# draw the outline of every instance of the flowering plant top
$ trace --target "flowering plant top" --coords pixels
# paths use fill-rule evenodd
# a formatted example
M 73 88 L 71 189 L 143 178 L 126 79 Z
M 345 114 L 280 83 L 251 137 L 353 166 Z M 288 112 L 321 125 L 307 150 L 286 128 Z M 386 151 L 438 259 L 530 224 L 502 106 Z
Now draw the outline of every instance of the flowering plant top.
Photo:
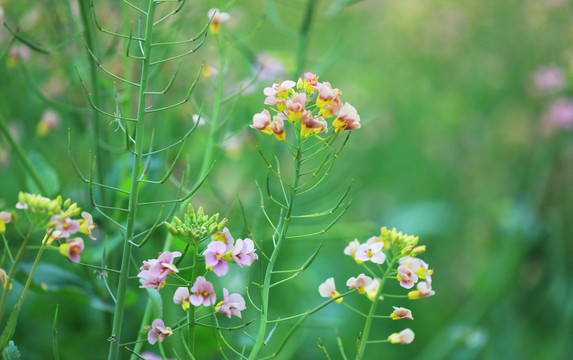
M 361 128 L 360 117 L 355 108 L 349 102 L 343 103 L 340 97 L 342 93 L 339 89 L 335 88 L 328 82 L 319 83 L 317 75 L 307 72 L 303 78 L 299 78 L 297 82 L 289 80 L 274 84 L 264 89 L 265 100 L 264 104 L 269 105 L 273 115 L 266 109 L 253 116 L 253 123 L 250 127 L 261 131 L 266 134 L 275 136 L 278 140 L 283 141 L 286 137 L 285 121 L 292 124 L 302 139 L 320 133 L 326 133 L 333 128 L 336 134 L 346 130 L 352 130 Z M 335 118 L 329 126 L 326 119 Z

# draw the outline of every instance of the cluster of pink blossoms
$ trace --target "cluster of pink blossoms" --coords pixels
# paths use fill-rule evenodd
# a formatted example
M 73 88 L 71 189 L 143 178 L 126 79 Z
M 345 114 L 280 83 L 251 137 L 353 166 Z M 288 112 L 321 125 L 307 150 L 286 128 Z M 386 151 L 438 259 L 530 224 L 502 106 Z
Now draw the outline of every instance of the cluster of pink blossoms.
M 181 253 L 177 251 L 173 252 L 166 251 L 160 254 L 157 259 L 151 259 L 143 262 L 143 264 L 140 268 L 140 273 L 136 276 L 145 281 L 139 288 L 154 288 L 159 290 L 165 285 L 166 279 L 169 274 L 179 272 L 175 265 L 173 263 L 174 259 L 181 256 Z
M 241 267 L 249 267 L 259 257 L 255 252 L 254 242 L 250 238 L 239 239 L 235 242 L 228 229 L 224 228 L 223 230 L 213 235 L 212 239 L 204 253 L 205 259 L 205 264 L 208 270 L 212 270 L 219 277 L 224 276 L 228 271 L 228 263 L 235 263 Z
M 47 228 L 47 233 L 45 241 L 46 245 L 51 245 L 54 240 L 61 240 L 65 239 L 66 243 L 60 243 L 59 248 L 60 253 L 65 256 L 71 261 L 77 263 L 80 261 L 80 255 L 84 249 L 84 242 L 82 238 L 77 236 L 72 238 L 73 235 L 80 233 L 87 235 L 93 240 L 96 240 L 92 232 L 96 227 L 93 221 L 91 214 L 80 209 L 75 202 L 71 204 L 70 198 L 63 203 L 61 196 L 54 200 L 38 195 L 27 193 L 20 193 L 18 202 L 14 208 L 28 211 L 32 213 L 50 216 Z M 0 215 L 3 224 L 11 221 L 11 213 L 3 212 Z M 81 219 L 74 218 L 81 215 Z M 2 224 L 0 224 L 0 230 L 2 230 Z
M 235 241 L 228 229 L 224 228 L 223 230 L 215 233 L 203 254 L 207 271 L 212 271 L 218 276 L 224 276 L 229 270 L 228 263 L 235 263 L 241 267 L 249 267 L 259 257 L 255 252 L 254 242 L 250 239 L 239 239 Z M 190 288 L 186 286 L 177 287 L 173 297 L 173 303 L 180 305 L 184 311 L 188 311 L 190 307 L 209 306 L 215 305 L 215 311 L 223 314 L 229 318 L 233 316 L 241 318 L 241 312 L 247 308 L 244 298 L 238 293 L 231 293 L 223 287 L 223 300 L 218 303 L 216 301 L 217 297 L 212 283 L 203 276 L 198 276 Z M 180 272 L 173 263 L 174 259 L 181 256 L 180 252 L 167 252 L 160 253 L 158 258 L 144 261 L 137 276 L 144 281 L 140 288 L 154 288 L 160 291 L 164 286 L 168 275 Z M 159 338 L 161 342 L 172 333 L 171 329 L 165 326 L 161 319 L 155 319 L 148 334 L 148 341 L 153 345 Z
M 276 115 L 272 116 L 267 109 L 253 116 L 253 124 L 249 126 L 266 134 L 273 135 L 280 141 L 286 139 L 285 120 L 300 128 L 300 136 L 304 137 L 328 131 L 329 125 L 325 119 L 336 117 L 331 124 L 337 134 L 345 130 L 352 130 L 361 128 L 360 117 L 355 108 L 347 102 L 343 104 L 340 98 L 341 92 L 338 88 L 333 88 L 329 82 L 318 82 L 318 76 L 308 72 L 296 82 L 289 80 L 274 84 L 264 89 L 264 94 L 266 98 L 264 103 L 271 106 Z
M 355 262 L 367 268 L 370 274 L 375 274 L 368 264 L 375 263 L 377 268 L 384 264 L 388 267 L 381 278 L 373 278 L 362 273 L 355 277 L 350 277 L 345 284 L 351 289 L 355 289 L 360 294 L 364 294 L 372 301 L 384 299 L 380 288 L 383 278 L 388 276 L 395 277 L 401 286 L 406 289 L 410 289 L 417 285 L 417 289 L 409 292 L 407 296 L 410 299 L 418 299 L 431 296 L 436 292 L 431 288 L 433 271 L 427 263 L 417 257 L 426 251 L 426 245 L 418 246 L 418 237 L 403 234 L 395 229 L 389 230 L 383 226 L 380 236 L 374 236 L 368 239 L 365 243 L 361 243 L 356 239 L 350 242 L 343 253 L 353 258 Z M 336 290 L 334 278 L 329 278 L 319 286 L 319 292 L 322 297 L 335 298 L 335 302 L 340 303 L 344 300 L 340 293 Z M 390 335 L 387 340 L 393 343 L 407 344 L 414 340 L 414 334 L 411 329 L 406 329 L 401 332 Z M 394 311 L 388 317 L 394 320 L 403 319 L 413 320 L 411 311 L 402 307 L 394 307 Z M 389 265 L 387 259 L 391 259 Z

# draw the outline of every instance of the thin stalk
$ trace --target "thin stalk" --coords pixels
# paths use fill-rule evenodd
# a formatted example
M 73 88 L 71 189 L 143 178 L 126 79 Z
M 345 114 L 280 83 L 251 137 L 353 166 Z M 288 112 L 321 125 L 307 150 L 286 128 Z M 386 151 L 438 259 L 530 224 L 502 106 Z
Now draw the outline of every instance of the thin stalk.
M 95 25 L 92 18 L 92 14 L 90 0 L 78 0 L 80 14 L 83 25 L 83 34 L 87 48 L 88 65 L 90 73 L 90 79 L 92 86 L 92 98 L 95 104 L 100 104 L 101 96 L 101 90 L 97 66 L 89 52 L 97 53 L 97 45 L 94 34 Z M 102 123 L 99 114 L 96 110 L 92 110 L 91 115 L 93 134 L 92 139 L 98 161 L 96 166 L 98 167 L 97 175 L 101 183 L 107 167 L 107 162 L 105 152 L 102 147 Z M 99 195 L 103 203 L 106 203 L 106 191 L 101 191 Z
M 376 294 L 374 298 L 369 312 L 365 323 L 356 358 L 358 360 L 362 359 L 367 344 L 372 322 L 375 317 L 375 312 L 379 301 L 379 297 L 383 289 L 385 283 L 388 278 L 390 273 L 399 257 L 400 256 L 394 256 L 388 266 L 381 281 L 380 285 Z
M 219 124 L 219 116 L 223 98 L 224 81 L 226 62 L 226 46 L 221 43 L 221 34 L 216 36 L 219 50 L 219 58 L 220 58 L 218 79 L 213 108 L 213 112 L 209 126 L 209 132 L 206 145 L 204 151 L 204 157 L 198 179 L 204 177 L 207 173 L 213 161 L 215 150 L 217 133 L 220 133 Z
M 30 285 L 34 274 L 40 259 L 47 245 L 45 243 L 48 238 L 51 234 L 51 232 L 45 236 L 41 246 L 38 252 L 33 265 L 30 273 L 24 287 L 18 303 L 18 308 L 21 308 L 22 305 L 26 294 L 28 289 Z
M 195 307 L 191 306 L 188 310 L 188 320 L 189 324 L 188 325 L 189 329 L 188 336 L 188 347 L 190 352 L 194 355 L 195 345 L 195 332 L 196 328 L 195 317 Z M 198 244 L 193 245 L 193 258 L 192 283 L 193 285 L 198 275 L 198 269 L 199 271 L 198 262 L 199 258 L 198 249 Z
M 133 240 L 136 221 L 136 216 L 139 191 L 139 180 L 142 163 L 145 112 L 146 102 L 146 93 L 149 79 L 153 22 L 156 4 L 153 0 L 149 0 L 145 29 L 145 40 L 143 43 L 143 55 L 138 103 L 138 107 L 135 140 L 135 151 L 130 189 L 125 239 L 124 240 L 121 265 L 117 293 L 117 300 L 114 314 L 112 332 L 112 340 L 110 344 L 108 356 L 108 360 L 115 360 L 119 358 L 119 345 L 121 342 L 121 335 L 127 287 L 132 246 L 130 242 Z
M 23 240 L 19 250 L 16 255 L 13 263 L 9 272 L 7 281 L 6 282 L 7 286 L 3 289 L 2 298 L 0 302 L 0 325 L 1 323 L 4 312 L 9 291 L 8 289 L 9 285 L 7 284 L 11 284 L 16 271 L 18 265 L 22 258 L 28 244 L 31 238 L 31 236 L 35 229 L 35 226 L 32 227 L 26 236 Z
M 302 73 L 305 63 L 305 59 L 308 46 L 309 34 L 313 16 L 314 10 L 316 4 L 316 0 L 308 0 L 306 8 L 304 17 L 301 23 L 301 26 L 299 34 L 298 43 L 296 63 L 296 71 L 294 75 L 295 80 Z
M 26 154 L 20 145 L 15 141 L 10 133 L 8 128 L 5 123 L 5 119 L 1 113 L 0 115 L 0 132 L 4 135 L 10 146 L 19 158 L 23 166 L 27 170 L 31 177 L 34 182 L 38 187 L 43 196 L 47 196 L 49 197 L 54 194 L 50 194 L 45 186 L 43 181 L 30 162 Z
M 297 153 L 294 160 L 295 164 L 295 171 L 293 177 L 293 185 L 290 194 L 290 198 L 288 202 L 288 206 L 281 229 L 279 237 L 268 264 L 265 274 L 262 290 L 262 303 L 259 329 L 256 340 L 250 355 L 249 359 L 253 360 L 258 358 L 259 351 L 265 340 L 266 328 L 268 323 L 269 301 L 271 282 L 273 272 L 283 243 L 286 238 L 294 207 L 294 203 L 299 180 L 302 155 L 302 140 L 299 136 L 298 143 Z

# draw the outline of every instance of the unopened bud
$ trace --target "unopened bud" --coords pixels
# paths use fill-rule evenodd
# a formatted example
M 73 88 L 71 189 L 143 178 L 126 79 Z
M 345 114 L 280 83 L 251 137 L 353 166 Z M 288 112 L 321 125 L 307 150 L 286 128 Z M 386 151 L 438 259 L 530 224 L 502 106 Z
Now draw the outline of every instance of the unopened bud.
M 403 250 L 402 248 L 401 255 L 406 256 L 410 255 L 412 252 L 414 248 L 413 246 L 406 246 Z
M 423 246 L 418 246 L 413 249 L 411 253 L 412 256 L 417 256 L 425 252 L 426 250 L 426 245 L 421 245 Z
M 218 227 L 218 231 L 223 231 L 223 230 L 225 226 L 228 221 L 228 219 L 226 218 L 224 219 L 219 223 Z
M 195 213 L 193 207 L 191 203 L 189 203 L 187 210 L 187 214 L 189 214 L 189 217 L 190 215 L 192 219 L 195 215 Z
M 168 231 L 171 235 L 176 237 L 178 236 L 178 232 L 177 228 L 172 225 L 171 224 L 166 222 L 167 223 L 164 223 Z

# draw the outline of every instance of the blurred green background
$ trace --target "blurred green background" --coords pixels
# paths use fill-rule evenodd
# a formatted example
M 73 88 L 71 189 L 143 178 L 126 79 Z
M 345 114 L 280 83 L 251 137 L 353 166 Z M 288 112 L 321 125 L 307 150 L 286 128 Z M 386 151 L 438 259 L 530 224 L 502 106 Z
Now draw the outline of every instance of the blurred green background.
M 325 247 L 311 267 L 294 282 L 277 290 L 271 302 L 284 316 L 307 310 L 321 302 L 317 288 L 327 277 L 334 276 L 339 287 L 362 271 L 342 250 L 355 237 L 362 242 L 385 226 L 419 236 L 428 249 L 422 257 L 434 270 L 435 297 L 411 302 L 384 301 L 380 307 L 405 306 L 413 310 L 414 322 L 375 321 L 374 335 L 381 339 L 408 326 L 414 330 L 417 339 L 408 346 L 382 344 L 369 346 L 369 359 L 570 359 L 568 344 L 573 335 L 573 285 L 567 274 L 572 271 L 568 258 L 572 253 L 572 213 L 573 141 L 567 129 L 548 130 L 543 117 L 552 101 L 571 92 L 570 84 L 549 96 L 537 93 L 531 76 L 545 65 L 561 66 L 571 84 L 571 5 L 564 0 L 480 1 L 446 0 L 316 1 L 302 70 L 314 72 L 343 91 L 343 100 L 354 104 L 362 118 L 362 129 L 353 132 L 325 187 L 300 204 L 305 210 L 329 208 L 352 180 L 352 207 L 326 237 Z M 193 204 L 230 218 L 229 227 L 236 238 L 248 236 L 236 197 L 242 198 L 256 241 L 270 234 L 260 216 L 255 178 L 264 181 L 266 170 L 255 146 L 280 155 L 285 167 L 289 160 L 274 140 L 248 128 L 253 114 L 263 110 L 263 87 L 294 76 L 300 29 L 309 1 L 188 1 L 181 13 L 158 30 L 159 39 L 187 39 L 203 28 L 208 9 L 216 6 L 232 14 L 218 40 L 211 35 L 198 53 L 185 59 L 169 96 L 157 104 L 167 105 L 182 99 L 202 64 L 212 68 L 211 77 L 202 77 L 190 103 L 151 119 L 148 126 L 156 128 L 154 149 L 176 140 L 193 124 L 192 116 L 205 103 L 204 117 L 210 119 L 218 72 L 225 71 L 225 95 L 235 94 L 241 83 L 252 78 L 255 58 L 263 56 L 268 67 L 240 99 L 223 104 L 222 117 L 229 117 L 219 135 L 218 160 L 208 182 L 193 199 Z M 48 55 L 27 48 L 4 28 L 0 29 L 0 49 L 5 54 L 0 64 L 0 114 L 53 192 L 72 199 L 89 210 L 88 188 L 76 175 L 67 151 L 67 131 L 71 128 L 74 157 L 86 174 L 94 137 L 89 108 L 74 66 L 91 89 L 88 63 L 76 1 L 17 2 L 3 0 L 4 21 L 39 46 L 51 49 Z M 102 359 L 107 352 L 109 301 L 93 271 L 70 264 L 57 254 L 49 254 L 35 283 L 48 285 L 45 292 L 39 286 L 26 300 L 14 340 L 26 359 L 51 359 L 51 333 L 54 311 L 59 303 L 58 335 L 62 358 Z M 363 321 L 342 306 L 333 304 L 311 317 L 282 354 L 285 359 L 322 359 L 317 343 L 321 338 L 332 358 L 339 358 L 335 336 L 339 332 L 350 357 Z M 19 191 L 37 191 L 6 139 L 0 137 L 0 209 L 13 208 Z M 116 123 L 100 119 L 105 142 L 111 150 L 105 160 L 106 182 L 120 185 L 130 165 L 119 149 L 123 140 Z M 137 67 L 123 58 L 125 43 L 96 32 L 99 60 L 124 76 L 137 74 Z M 137 15 L 114 1 L 98 1 L 95 8 L 103 27 L 126 33 L 137 26 Z M 193 183 L 201 166 L 208 128 L 202 124 L 189 140 L 184 161 Z M 316 249 L 320 238 L 292 241 L 285 250 L 280 268 L 297 267 Z M 136 287 L 130 292 L 126 333 L 135 334 L 146 296 Z M 108 253 L 113 258 L 120 235 L 99 215 L 100 239 L 107 238 Z M 136 258 L 137 264 L 160 251 L 166 234 L 162 229 Z M 161 188 L 143 189 L 144 197 L 164 200 L 176 196 L 176 184 L 168 183 Z M 113 81 L 100 72 L 105 110 L 115 110 Z M 42 135 L 36 128 L 47 110 L 55 111 L 60 124 Z M 153 85 L 162 88 L 177 66 L 167 64 L 155 75 Z M 151 174 L 158 175 L 176 155 L 170 152 L 153 160 Z M 85 262 L 99 263 L 103 246 L 101 241 L 85 251 Z M 240 292 L 247 275 L 242 268 L 227 285 Z M 211 333 L 205 330 L 200 360 L 210 358 Z M 155 222 L 156 211 L 140 212 L 141 230 Z M 222 43 L 228 56 L 227 67 L 220 70 L 217 55 Z M 124 85 L 117 84 L 120 102 L 128 104 L 131 96 Z M 368 302 L 364 298 L 348 299 L 349 304 L 366 309 Z M 310 222 L 293 231 L 321 228 Z M 179 180 L 183 165 L 174 172 Z M 236 341 L 249 341 L 237 334 Z

